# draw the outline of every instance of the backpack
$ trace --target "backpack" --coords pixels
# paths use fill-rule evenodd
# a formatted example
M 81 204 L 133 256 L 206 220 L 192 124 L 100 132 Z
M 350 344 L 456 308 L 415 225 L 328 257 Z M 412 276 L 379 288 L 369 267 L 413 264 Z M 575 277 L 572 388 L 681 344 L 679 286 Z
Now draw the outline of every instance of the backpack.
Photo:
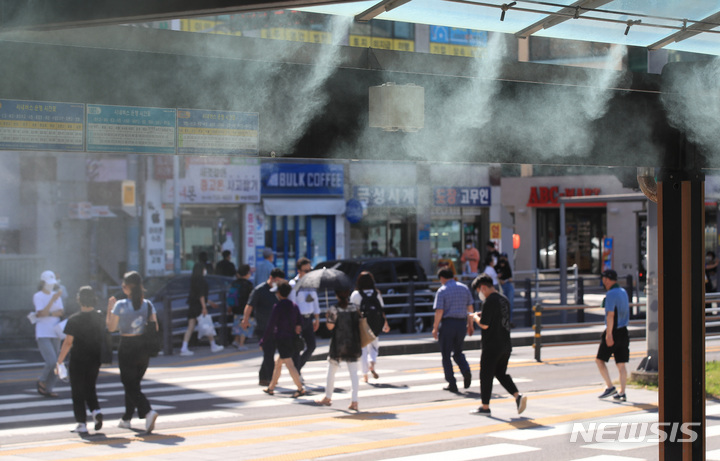
M 385 318 L 383 314 L 383 308 L 381 304 L 376 291 L 371 295 L 367 295 L 364 291 L 359 291 L 361 298 L 360 310 L 362 314 L 366 319 L 370 328 L 376 336 L 379 336 L 385 323 Z
M 245 279 L 238 279 L 232 283 L 226 297 L 226 303 L 235 315 L 242 315 L 250 294 L 253 288 L 252 283 Z

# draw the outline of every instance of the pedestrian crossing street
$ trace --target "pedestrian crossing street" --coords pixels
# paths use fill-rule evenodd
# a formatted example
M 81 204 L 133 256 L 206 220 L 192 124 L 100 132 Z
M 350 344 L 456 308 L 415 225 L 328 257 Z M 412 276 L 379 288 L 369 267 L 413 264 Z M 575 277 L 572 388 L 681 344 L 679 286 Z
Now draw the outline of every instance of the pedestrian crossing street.
M 467 414 L 480 403 L 476 380 L 466 395 L 457 396 L 440 390 L 445 385 L 441 368 L 392 369 L 393 361 L 387 358 L 379 371 L 381 379 L 360 384 L 360 419 L 369 423 L 346 437 L 318 443 L 329 426 L 348 417 L 351 384 L 344 366 L 337 373 L 332 408 L 318 407 L 312 403 L 323 395 L 327 362 L 309 362 L 302 372 L 309 395 L 296 399 L 291 398 L 294 386 L 285 368 L 274 397 L 264 394 L 258 385 L 257 364 L 228 363 L 180 367 L 150 367 L 143 383 L 143 389 L 154 409 L 160 413 L 156 433 L 162 434 L 164 427 L 171 428 L 176 437 L 202 426 L 243 428 L 249 437 L 259 430 L 259 422 L 274 426 L 271 437 L 258 432 L 256 445 L 242 459 L 274 460 L 286 455 L 293 459 L 311 459 L 346 460 L 366 458 L 400 461 L 500 459 L 571 461 L 631 461 L 657 458 L 657 442 L 569 442 L 574 421 L 657 422 L 657 411 L 604 402 L 602 412 L 573 403 L 572 399 L 597 405 L 597 387 L 529 393 L 528 412 L 517 418 L 512 401 L 501 394 L 493 398 L 493 418 Z M 37 396 L 33 381 L 27 380 L 0 397 L 0 458 L 16 438 L 36 435 L 58 440 L 77 439 L 68 432 L 74 426 L 69 384 L 59 383 L 55 389 L 61 398 L 48 399 Z M 102 369 L 98 385 L 98 394 L 106 423 L 102 431 L 110 435 L 125 434 L 115 424 L 123 412 L 123 391 L 116 366 Z M 707 460 L 720 460 L 720 424 L 714 425 L 720 416 L 720 404 L 710 403 L 707 408 Z M 368 445 L 356 442 L 364 437 L 381 440 L 386 449 L 368 452 Z M 289 449 L 278 441 L 291 435 L 308 443 Z M 514 378 L 521 388 L 532 388 L 532 380 L 518 374 Z M 292 423 L 283 419 L 289 409 L 295 410 Z M 241 442 L 233 439 L 216 443 L 227 447 Z M 302 427 L 304 432 L 285 433 L 286 428 Z M 456 441 L 452 450 L 442 443 Z M 204 459 L 202 452 L 193 451 L 197 459 Z M 384 415 L 394 415 L 394 421 L 385 421 Z M 496 381 L 495 393 L 504 392 Z M 561 404 L 565 415 L 557 414 Z M 164 455 L 156 449 L 152 456 Z M 244 439 L 241 443 L 253 445 L 251 441 Z M 317 444 L 315 451 L 306 449 Z M 477 364 L 472 373 L 477 377 Z

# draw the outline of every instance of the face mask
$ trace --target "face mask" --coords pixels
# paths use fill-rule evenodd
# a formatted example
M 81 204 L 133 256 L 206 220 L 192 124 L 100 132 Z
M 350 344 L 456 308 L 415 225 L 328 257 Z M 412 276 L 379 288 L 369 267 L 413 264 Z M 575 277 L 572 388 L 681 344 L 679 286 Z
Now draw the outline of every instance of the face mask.
M 470 244 L 466 244 L 466 248 L 469 249 L 473 246 Z
M 707 261 L 705 262 L 710 262 L 712 261 L 712 257 L 710 256 L 706 256 L 705 260 Z
M 483 302 L 486 300 L 486 295 L 481 291 L 478 292 L 479 299 Z
M 47 291 L 53 291 L 54 285 L 55 284 L 51 284 L 45 283 L 44 286 L 44 290 Z
M 207 269 L 203 270 L 203 276 L 206 276 L 207 274 L 207 270 L 205 270 Z

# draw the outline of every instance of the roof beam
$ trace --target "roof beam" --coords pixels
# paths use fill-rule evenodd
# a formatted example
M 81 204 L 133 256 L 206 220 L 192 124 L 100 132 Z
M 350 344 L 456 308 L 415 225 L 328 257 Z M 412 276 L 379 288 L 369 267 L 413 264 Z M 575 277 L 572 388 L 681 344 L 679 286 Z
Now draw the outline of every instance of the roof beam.
M 383 0 L 368 9 L 359 14 L 355 16 L 355 20 L 359 22 L 367 22 L 379 15 L 383 13 L 391 10 L 405 4 L 411 0 Z
M 655 43 L 648 46 L 648 50 L 658 50 L 672 43 L 678 42 L 702 33 L 702 32 L 711 30 L 717 27 L 717 23 L 720 22 L 720 12 L 718 12 L 697 22 L 688 27 L 687 28 L 684 24 L 683 29 L 668 36 Z
M 520 31 L 514 35 L 518 38 L 527 38 L 538 31 L 552 27 L 573 18 L 576 19 L 587 11 L 605 5 L 613 0 L 578 0 L 572 4 L 559 10 L 555 13 L 550 14 L 543 19 Z
M 151 0 L 36 0 L 30 1 L 0 0 L 0 31 L 19 30 L 56 30 L 69 28 L 132 23 L 257 11 L 288 9 L 327 4 L 344 3 L 344 0 Z

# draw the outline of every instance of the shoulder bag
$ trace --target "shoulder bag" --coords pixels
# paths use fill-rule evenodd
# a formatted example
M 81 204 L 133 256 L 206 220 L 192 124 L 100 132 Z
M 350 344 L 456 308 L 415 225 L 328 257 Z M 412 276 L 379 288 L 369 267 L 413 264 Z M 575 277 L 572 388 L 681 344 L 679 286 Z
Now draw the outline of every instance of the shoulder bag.
M 150 320 L 151 312 L 151 304 L 146 300 L 145 302 L 147 306 L 147 321 L 145 329 L 142 335 L 142 337 L 145 343 L 145 348 L 151 358 L 158 355 L 162 345 L 162 339 L 159 331 L 157 322 Z
M 376 335 L 373 332 L 369 325 L 366 317 L 360 317 L 359 321 L 360 339 L 361 347 L 365 347 L 376 339 Z

